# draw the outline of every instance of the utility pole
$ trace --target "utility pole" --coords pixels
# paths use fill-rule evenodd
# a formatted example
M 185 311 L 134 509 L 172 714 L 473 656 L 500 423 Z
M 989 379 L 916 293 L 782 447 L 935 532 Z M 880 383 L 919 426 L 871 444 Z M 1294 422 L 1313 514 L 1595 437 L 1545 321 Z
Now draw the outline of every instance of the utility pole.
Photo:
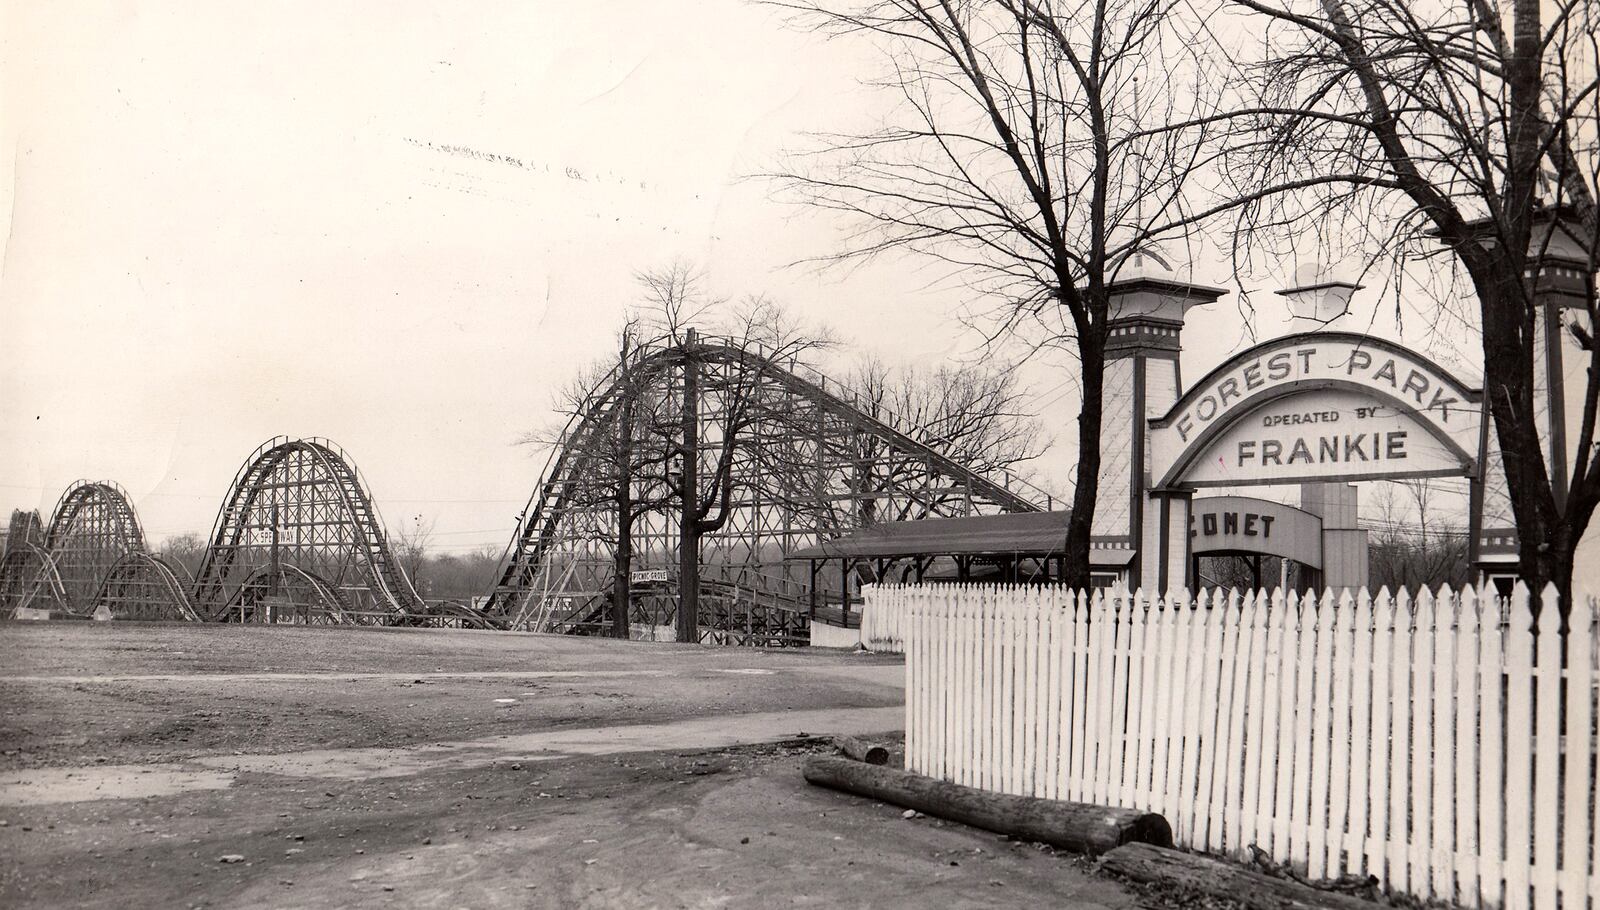
M 698 403 L 699 372 L 698 364 L 692 352 L 697 342 L 697 332 L 689 328 L 682 346 L 682 399 L 680 503 L 679 601 L 676 624 L 676 641 L 686 643 L 698 642 L 699 548 L 700 543 L 698 477 L 699 436 Z
M 275 596 L 280 592 L 279 584 L 281 572 L 279 544 L 279 512 L 277 503 L 273 503 L 270 510 L 270 538 L 268 595 Z

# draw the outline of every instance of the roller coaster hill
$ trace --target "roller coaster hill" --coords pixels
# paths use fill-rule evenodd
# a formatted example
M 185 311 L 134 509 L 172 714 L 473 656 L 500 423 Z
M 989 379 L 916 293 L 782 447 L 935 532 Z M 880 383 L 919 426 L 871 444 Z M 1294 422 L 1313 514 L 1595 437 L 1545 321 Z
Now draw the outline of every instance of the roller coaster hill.
M 692 332 L 636 346 L 596 382 L 557 439 L 503 558 L 497 585 L 474 604 L 423 601 L 395 556 L 368 487 L 345 452 L 327 439 L 274 437 L 246 458 L 225 495 L 197 571 L 151 552 L 128 494 L 110 481 L 77 481 L 61 496 L 46 525 L 35 513 L 15 513 L 0 563 L 0 616 L 274 623 L 448 626 L 616 635 L 615 604 L 625 598 L 631 635 L 762 647 L 806 644 L 812 621 L 851 624 L 859 584 L 877 578 L 871 565 L 818 567 L 784 557 L 835 537 L 881 522 L 1048 510 L 1053 498 L 1007 472 L 983 473 L 964 465 L 958 445 L 908 423 L 786 353 Z

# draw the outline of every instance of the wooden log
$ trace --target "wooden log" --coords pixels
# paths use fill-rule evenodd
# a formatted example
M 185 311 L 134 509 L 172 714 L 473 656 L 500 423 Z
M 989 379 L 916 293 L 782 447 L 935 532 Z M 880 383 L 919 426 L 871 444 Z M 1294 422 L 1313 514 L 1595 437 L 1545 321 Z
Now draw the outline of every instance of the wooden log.
M 834 738 L 834 746 L 846 756 L 854 760 L 874 765 L 886 765 L 889 757 L 889 750 L 884 746 L 864 741 L 854 737 L 846 736 L 838 736 Z
M 813 757 L 806 762 L 803 772 L 807 782 L 888 802 L 934 816 L 1008 835 L 1020 840 L 1041 842 L 1076 852 L 1099 854 L 1126 843 L 1143 842 L 1171 846 L 1171 828 L 1163 816 L 1131 810 L 987 792 L 899 770 L 832 757 Z
M 1140 843 L 1130 843 L 1107 852 L 1101 860 L 1102 868 L 1137 882 L 1179 887 L 1230 899 L 1252 910 L 1372 910 L 1377 904 L 1350 895 L 1316 889 L 1298 881 L 1264 875 L 1226 861 Z

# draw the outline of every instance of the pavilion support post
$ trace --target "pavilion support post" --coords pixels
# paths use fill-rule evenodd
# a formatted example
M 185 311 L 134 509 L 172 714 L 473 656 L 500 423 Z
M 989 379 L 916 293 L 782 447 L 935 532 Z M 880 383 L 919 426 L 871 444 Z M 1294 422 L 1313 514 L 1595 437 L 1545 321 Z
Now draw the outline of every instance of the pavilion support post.
M 849 564 L 848 559 L 841 559 L 841 620 L 843 625 L 848 628 L 849 600 Z
M 808 560 L 810 568 L 809 611 L 810 619 L 814 622 L 816 617 L 819 567 L 818 560 Z

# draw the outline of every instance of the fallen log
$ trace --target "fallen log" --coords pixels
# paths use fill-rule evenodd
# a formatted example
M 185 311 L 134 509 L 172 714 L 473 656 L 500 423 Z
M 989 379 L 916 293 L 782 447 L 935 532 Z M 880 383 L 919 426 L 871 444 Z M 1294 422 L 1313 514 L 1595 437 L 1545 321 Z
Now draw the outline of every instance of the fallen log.
M 834 740 L 835 747 L 846 756 L 854 760 L 874 765 L 886 765 L 888 761 L 889 751 L 886 747 L 848 736 L 837 736 Z
M 810 783 L 889 802 L 930 815 L 1009 835 L 1019 840 L 1041 842 L 1076 852 L 1098 854 L 1124 844 L 1140 842 L 1171 846 L 1170 824 L 1160 815 L 1125 809 L 993 793 L 898 770 L 831 757 L 813 757 L 804 764 L 803 774 Z
M 1137 882 L 1180 887 L 1233 900 L 1252 910 L 1373 910 L 1376 904 L 1353 896 L 1320 890 L 1296 881 L 1264 875 L 1221 860 L 1138 843 L 1131 843 L 1109 851 L 1101 860 L 1102 868 Z

